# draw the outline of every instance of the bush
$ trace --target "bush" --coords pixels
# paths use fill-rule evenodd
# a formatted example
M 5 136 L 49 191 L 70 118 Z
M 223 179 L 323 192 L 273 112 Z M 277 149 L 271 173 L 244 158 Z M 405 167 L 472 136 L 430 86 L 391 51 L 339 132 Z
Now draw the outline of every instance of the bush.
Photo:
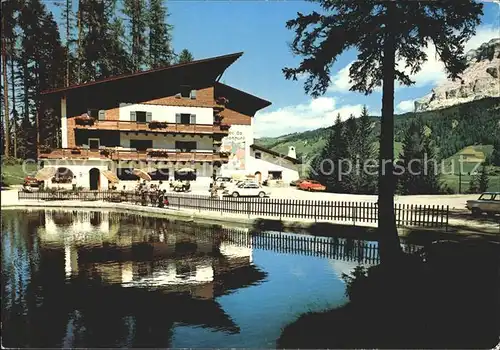
M 456 194 L 456 191 L 451 187 L 447 185 L 445 185 L 443 189 L 445 194 Z

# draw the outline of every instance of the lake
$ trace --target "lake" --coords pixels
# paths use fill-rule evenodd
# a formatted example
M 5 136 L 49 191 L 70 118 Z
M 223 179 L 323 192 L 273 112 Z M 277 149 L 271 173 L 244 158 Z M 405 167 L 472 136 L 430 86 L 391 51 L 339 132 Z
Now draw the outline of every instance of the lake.
M 346 304 L 345 285 L 341 278 L 342 273 L 349 273 L 359 264 L 377 263 L 376 242 L 266 232 L 258 234 L 247 229 L 205 225 L 113 212 L 33 210 L 2 211 L 2 327 L 3 345 L 7 347 L 185 347 L 224 348 L 233 347 L 274 348 L 282 328 L 306 311 L 318 311 Z

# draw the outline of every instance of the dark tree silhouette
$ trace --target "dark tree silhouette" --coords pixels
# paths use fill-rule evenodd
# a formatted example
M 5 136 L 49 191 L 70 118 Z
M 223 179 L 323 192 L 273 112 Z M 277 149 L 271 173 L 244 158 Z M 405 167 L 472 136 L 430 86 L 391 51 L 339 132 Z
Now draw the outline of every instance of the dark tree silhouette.
M 315 97 L 324 94 L 330 82 L 330 68 L 340 54 L 351 48 L 358 50 L 357 60 L 350 66 L 351 90 L 369 94 L 377 87 L 382 86 L 382 110 L 380 140 L 379 179 L 379 216 L 380 252 L 383 262 L 399 257 L 401 251 L 395 222 L 394 201 L 395 181 L 393 171 L 394 145 L 394 85 L 396 80 L 405 85 L 414 84 L 409 75 L 418 72 L 427 58 L 424 49 L 429 43 L 433 43 L 451 78 L 457 78 L 466 67 L 464 56 L 464 42 L 473 35 L 482 15 L 482 4 L 469 0 L 440 1 L 426 2 L 415 1 L 333 0 L 312 0 L 319 4 L 323 11 L 305 15 L 301 13 L 294 19 L 287 22 L 287 28 L 295 30 L 295 38 L 291 44 L 292 53 L 305 57 L 297 68 L 283 68 L 286 79 L 297 79 L 297 75 L 308 75 L 304 84 L 305 92 Z M 404 70 L 395 64 L 400 60 L 404 61 Z

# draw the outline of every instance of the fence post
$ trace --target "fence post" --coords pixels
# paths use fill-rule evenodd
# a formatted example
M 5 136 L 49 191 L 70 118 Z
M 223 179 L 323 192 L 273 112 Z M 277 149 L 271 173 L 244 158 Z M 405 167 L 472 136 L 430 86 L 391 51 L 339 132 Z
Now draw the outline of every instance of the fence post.
M 448 228 L 449 212 L 449 207 L 447 204 L 446 211 L 446 223 L 445 232 L 448 232 Z
M 357 204 L 359 203 L 355 202 L 352 202 L 354 203 L 353 206 L 353 226 L 356 226 L 356 222 L 357 210 Z

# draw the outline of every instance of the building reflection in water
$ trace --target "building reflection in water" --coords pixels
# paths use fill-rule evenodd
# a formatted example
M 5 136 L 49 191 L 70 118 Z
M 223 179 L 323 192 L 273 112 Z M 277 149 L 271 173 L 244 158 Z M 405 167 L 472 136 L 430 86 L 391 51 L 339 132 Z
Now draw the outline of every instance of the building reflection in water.
M 9 346 L 60 347 L 102 346 L 169 347 L 174 324 L 194 325 L 232 333 L 239 332 L 239 328 L 216 301 L 217 297 L 265 280 L 266 274 L 252 265 L 252 252 L 248 231 L 232 230 L 230 235 L 219 227 L 199 227 L 189 223 L 179 223 L 118 213 L 45 211 L 36 230 L 40 246 L 38 272 L 30 269 L 33 298 L 41 302 L 28 305 L 24 315 L 12 311 L 3 319 L 8 335 L 4 344 Z M 11 327 L 23 324 L 16 334 Z M 23 339 L 22 333 L 31 335 Z

